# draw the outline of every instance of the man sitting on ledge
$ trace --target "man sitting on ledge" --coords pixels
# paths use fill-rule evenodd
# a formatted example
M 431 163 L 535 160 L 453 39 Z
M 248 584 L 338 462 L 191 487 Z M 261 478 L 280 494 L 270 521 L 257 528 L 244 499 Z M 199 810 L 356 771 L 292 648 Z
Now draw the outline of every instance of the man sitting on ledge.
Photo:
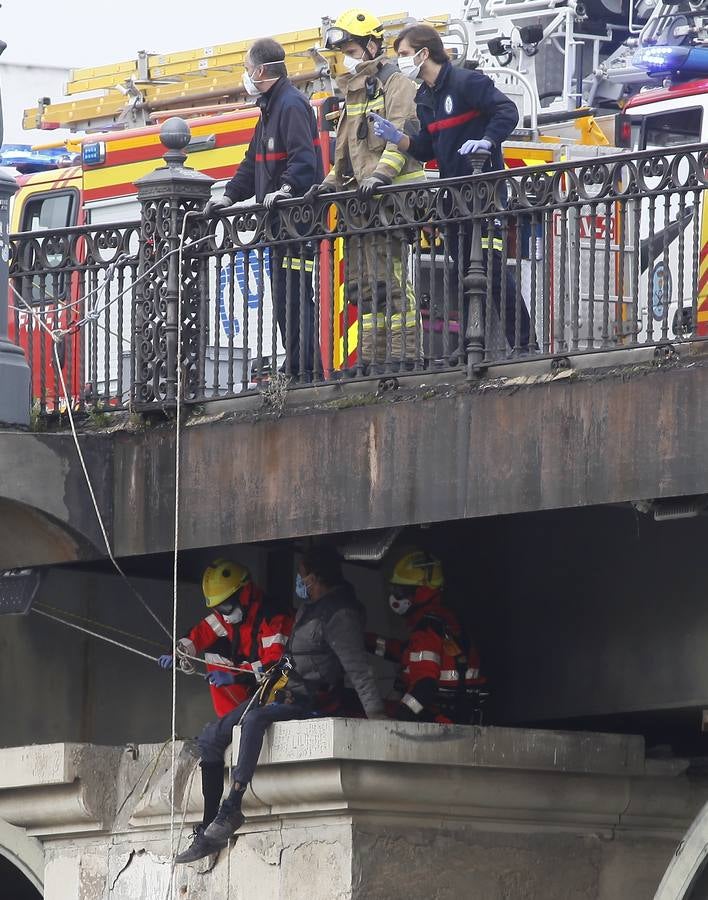
M 364 609 L 356 600 L 352 586 L 344 581 L 339 557 L 333 549 L 323 546 L 307 551 L 299 564 L 297 593 L 305 600 L 296 613 L 293 630 L 285 652 L 294 664 L 286 685 L 280 688 L 274 701 L 252 708 L 243 715 L 249 703 L 243 703 L 228 716 L 233 726 L 240 724 L 241 730 L 237 762 L 232 772 L 232 787 L 213 822 L 176 861 L 180 863 L 191 862 L 212 854 L 225 847 L 232 835 L 245 822 L 241 809 L 243 795 L 255 771 L 266 729 L 271 722 L 308 718 L 314 715 L 335 715 L 339 709 L 344 676 L 348 676 L 357 693 L 368 718 L 386 718 L 383 703 L 370 669 L 364 642 Z M 224 728 L 225 751 L 230 739 L 230 729 Z

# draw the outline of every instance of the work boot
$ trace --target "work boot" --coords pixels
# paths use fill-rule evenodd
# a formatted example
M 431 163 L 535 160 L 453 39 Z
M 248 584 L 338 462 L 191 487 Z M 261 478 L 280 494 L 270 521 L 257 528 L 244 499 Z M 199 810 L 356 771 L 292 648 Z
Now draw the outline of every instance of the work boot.
M 241 803 L 244 791 L 232 789 L 226 800 L 222 803 L 215 819 L 205 830 L 205 837 L 211 844 L 219 849 L 226 847 L 233 834 L 241 827 L 245 820 L 241 810 Z
M 183 864 L 190 863 L 214 854 L 218 853 L 221 847 L 216 845 L 209 839 L 205 835 L 205 830 L 203 825 L 198 825 L 194 828 L 192 842 L 190 846 L 175 857 L 175 864 Z

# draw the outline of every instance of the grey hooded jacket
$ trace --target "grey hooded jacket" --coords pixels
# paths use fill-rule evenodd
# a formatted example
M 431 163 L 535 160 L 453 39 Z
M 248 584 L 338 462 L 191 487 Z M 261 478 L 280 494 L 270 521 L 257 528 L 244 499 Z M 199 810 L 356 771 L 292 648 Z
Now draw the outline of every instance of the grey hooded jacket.
M 286 650 L 294 660 L 294 669 L 288 687 L 292 690 L 294 699 L 315 705 L 318 692 L 334 689 L 341 682 L 343 674 L 347 675 L 356 691 L 368 717 L 379 716 L 384 713 L 383 703 L 371 671 L 364 643 L 364 612 L 354 595 L 351 585 L 344 583 L 335 587 L 317 601 L 307 601 L 297 610 L 293 630 Z

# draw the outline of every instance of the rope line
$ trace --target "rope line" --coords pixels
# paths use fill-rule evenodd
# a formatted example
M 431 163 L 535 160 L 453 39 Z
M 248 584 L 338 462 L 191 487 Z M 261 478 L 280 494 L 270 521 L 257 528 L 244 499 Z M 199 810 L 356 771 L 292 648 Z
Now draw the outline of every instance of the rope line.
M 53 342 L 52 346 L 54 359 L 57 370 L 63 396 L 65 401 L 73 439 L 97 520 L 110 561 L 130 591 L 138 600 L 148 613 L 171 640 L 173 636 L 157 615 L 147 603 L 130 581 L 114 556 L 93 487 L 79 442 L 72 409 L 58 353 L 57 336 L 36 314 L 16 290 L 12 284 L 9 285 L 19 299 L 44 330 L 49 334 Z

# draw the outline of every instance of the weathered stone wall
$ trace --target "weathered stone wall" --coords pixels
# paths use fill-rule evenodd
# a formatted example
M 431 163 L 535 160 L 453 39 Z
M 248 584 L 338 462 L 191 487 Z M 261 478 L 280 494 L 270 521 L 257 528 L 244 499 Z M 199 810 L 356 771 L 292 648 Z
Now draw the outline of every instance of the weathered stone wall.
M 245 808 L 248 819 L 229 853 L 175 870 L 174 900 L 441 900 L 646 900 L 651 897 L 677 843 L 706 796 L 706 787 L 690 783 L 679 764 L 646 763 L 640 737 L 327 719 L 277 724 L 269 733 Z M 0 758 L 0 815 L 40 840 L 45 851 L 44 892 L 45 900 L 130 900 L 168 897 L 170 878 L 169 756 L 156 745 L 141 746 L 136 756 L 119 748 L 62 745 L 1 751 Z M 176 845 L 184 847 L 189 825 L 199 818 L 201 804 L 193 760 L 180 753 L 177 774 Z

